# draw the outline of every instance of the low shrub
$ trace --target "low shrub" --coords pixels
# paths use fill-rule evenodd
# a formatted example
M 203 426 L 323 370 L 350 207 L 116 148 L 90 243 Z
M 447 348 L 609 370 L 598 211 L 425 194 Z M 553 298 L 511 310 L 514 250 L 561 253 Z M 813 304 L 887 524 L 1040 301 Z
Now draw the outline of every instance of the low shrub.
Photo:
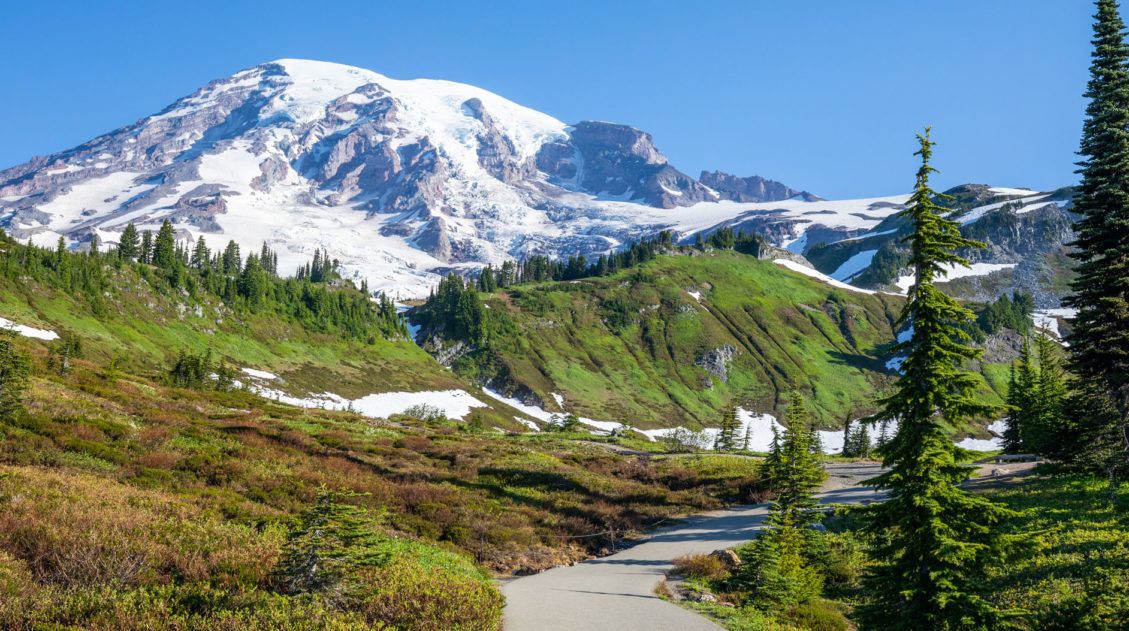
M 728 566 L 719 558 L 711 555 L 701 554 L 691 554 L 678 557 L 673 562 L 674 569 L 678 574 L 691 579 L 699 579 L 707 581 L 720 581 L 725 579 L 729 574 Z
M 818 599 L 796 605 L 788 610 L 781 616 L 782 620 L 806 631 L 847 631 L 851 626 L 844 614 L 829 601 Z
M 469 577 L 417 563 L 410 559 L 398 559 L 385 566 L 365 571 L 357 577 L 369 586 L 370 591 L 360 598 L 356 608 L 367 621 L 384 623 L 404 631 L 430 631 L 436 629 L 471 631 L 494 631 L 500 627 L 504 599 L 496 587 L 484 577 Z

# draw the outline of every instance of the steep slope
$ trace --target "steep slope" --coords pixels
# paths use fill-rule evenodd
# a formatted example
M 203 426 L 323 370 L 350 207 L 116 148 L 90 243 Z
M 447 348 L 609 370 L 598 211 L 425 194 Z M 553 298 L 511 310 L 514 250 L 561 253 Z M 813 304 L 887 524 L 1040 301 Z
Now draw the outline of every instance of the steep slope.
M 964 236 L 987 243 L 987 248 L 962 252 L 973 264 L 972 269 L 952 269 L 944 286 L 947 291 L 967 300 L 988 301 L 1015 290 L 1031 293 L 1041 309 L 1056 309 L 1066 292 L 1073 265 L 1065 255 L 1073 238 L 1071 203 L 1072 190 L 1068 188 L 1046 193 L 981 185 L 963 185 L 945 192 L 954 198 L 945 204 L 954 209 L 952 217 L 961 223 Z M 901 240 L 908 232 L 908 226 L 898 218 L 890 218 L 866 233 L 846 239 L 818 242 L 808 241 L 801 251 L 815 267 L 834 278 L 864 287 L 904 292 L 912 278 L 907 268 L 908 252 Z
M 804 393 L 819 424 L 830 429 L 875 410 L 875 399 L 895 377 L 888 353 L 903 297 L 850 287 L 786 259 L 770 260 L 779 251 L 767 250 L 768 261 L 737 252 L 711 249 L 703 253 L 666 255 L 608 276 L 560 282 L 519 284 L 484 296 L 485 341 L 477 344 L 440 332 L 421 313 L 418 341 L 458 373 L 508 397 L 548 411 L 572 413 L 605 430 L 621 423 L 641 428 L 716 427 L 725 409 L 737 405 L 753 414 L 770 414 L 780 418 L 791 391 Z M 980 395 L 996 403 L 1007 374 L 1003 365 L 1015 356 L 1019 337 L 1009 333 L 986 339 L 989 354 L 978 368 L 984 377 Z M 965 428 L 984 436 L 981 425 Z
M 776 413 L 794 388 L 810 397 L 822 423 L 835 424 L 872 408 L 874 393 L 889 379 L 881 349 L 893 339 L 892 327 L 901 298 L 849 292 L 800 275 L 771 262 L 736 253 L 717 251 L 697 256 L 665 256 L 612 276 L 578 281 L 517 286 L 488 298 L 490 348 L 455 362 L 456 369 L 528 402 L 552 410 L 566 409 L 589 418 L 622 421 L 640 427 L 666 427 L 682 424 L 715 426 L 721 410 L 731 404 L 762 412 Z

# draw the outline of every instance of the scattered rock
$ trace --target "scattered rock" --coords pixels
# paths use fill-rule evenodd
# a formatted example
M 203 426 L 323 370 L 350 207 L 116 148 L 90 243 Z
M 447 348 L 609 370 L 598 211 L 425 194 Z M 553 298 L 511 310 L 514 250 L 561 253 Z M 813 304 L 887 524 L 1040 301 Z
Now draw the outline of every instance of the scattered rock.
M 710 553 L 710 556 L 721 560 L 729 570 L 734 570 L 742 565 L 742 561 L 735 551 L 728 549 L 719 549 Z

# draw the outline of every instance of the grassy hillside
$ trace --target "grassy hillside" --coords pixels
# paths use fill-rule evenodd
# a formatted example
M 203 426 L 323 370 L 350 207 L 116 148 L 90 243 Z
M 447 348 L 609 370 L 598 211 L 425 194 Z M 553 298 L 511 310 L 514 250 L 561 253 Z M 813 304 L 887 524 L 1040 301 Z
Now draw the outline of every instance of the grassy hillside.
M 17 629 L 61 626 L 100 629 L 380 628 L 383 623 L 399 629 L 494 629 L 499 622 L 501 599 L 487 574 L 538 570 L 609 550 L 622 536 L 670 517 L 752 498 L 756 491 L 753 462 L 733 458 L 656 460 L 620 456 L 601 447 L 560 438 L 499 433 L 489 429 L 505 420 L 495 409 L 477 408 L 466 424 L 401 417 L 379 421 L 344 412 L 299 409 L 269 401 L 244 391 L 220 392 L 173 388 L 146 373 L 113 366 L 98 351 L 72 363 L 72 372 L 62 376 L 49 368 L 48 343 L 15 337 L 16 349 L 30 358 L 32 375 L 21 415 L 0 419 L 0 627 Z M 377 561 L 349 569 L 343 593 L 293 592 L 283 587 L 279 575 L 307 516 L 326 490 L 345 494 L 342 502 L 359 510 L 374 533 L 363 552 Z M 253 348 L 273 349 L 269 341 L 246 341 Z
M 213 296 L 169 290 L 147 277 L 135 266 L 105 266 L 106 291 L 96 302 L 85 294 L 65 291 L 33 278 L 11 278 L 0 276 L 0 315 L 18 323 L 78 335 L 88 356 L 98 362 L 115 362 L 120 369 L 143 373 L 164 370 L 181 349 L 196 352 L 209 348 L 234 364 L 268 370 L 283 375 L 294 392 L 331 390 L 345 396 L 383 391 L 457 388 L 459 382 L 405 337 L 388 339 L 377 334 L 362 340 L 315 330 L 280 315 L 255 309 L 234 309 Z
M 890 379 L 882 352 L 893 340 L 892 328 L 902 299 L 885 295 L 867 295 L 838 289 L 744 254 L 725 250 L 692 256 L 665 256 L 611 276 L 576 281 L 521 285 L 487 296 L 489 349 L 456 362 L 456 369 L 468 377 L 491 380 L 521 395 L 533 394 L 548 409 L 557 409 L 552 393 L 563 394 L 568 410 L 590 418 L 622 420 L 638 426 L 715 425 L 722 408 L 733 403 L 762 411 L 778 411 L 787 393 L 798 387 L 809 398 L 821 423 L 834 425 L 872 409 L 874 396 Z M 731 350 L 724 380 L 707 365 Z

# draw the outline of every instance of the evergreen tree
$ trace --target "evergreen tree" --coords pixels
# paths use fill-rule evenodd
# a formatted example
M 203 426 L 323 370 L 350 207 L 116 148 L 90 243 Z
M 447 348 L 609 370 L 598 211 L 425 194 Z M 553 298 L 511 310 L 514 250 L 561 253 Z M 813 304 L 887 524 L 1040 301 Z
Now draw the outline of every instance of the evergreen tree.
M 1129 473 L 1129 326 L 1125 326 L 1129 305 L 1129 133 L 1129 51 L 1117 0 L 1097 0 L 1089 84 L 1084 96 L 1089 99 L 1079 152 L 1081 180 L 1074 197 L 1074 211 L 1082 217 L 1074 226 L 1077 235 L 1071 255 L 1078 261 L 1071 295 L 1064 302 L 1078 310 L 1070 337 L 1070 366 L 1082 385 L 1075 400 L 1074 416 L 1081 452 L 1074 458 L 1103 467 L 1109 479 L 1111 496 Z
M 211 256 L 204 237 L 200 236 L 196 242 L 189 264 L 191 268 L 200 271 L 206 270 L 210 266 Z
M 229 241 L 222 254 L 221 265 L 223 273 L 227 275 L 235 275 L 240 273 L 242 261 L 238 244 L 233 241 Z
M 899 215 L 910 222 L 914 231 L 908 238 L 915 279 L 898 325 L 913 325 L 912 337 L 896 346 L 893 353 L 906 356 L 894 393 L 880 401 L 882 410 L 869 420 L 898 420 L 898 431 L 883 451 L 886 472 L 868 482 L 888 492 L 888 499 L 868 509 L 867 529 L 875 539 L 875 564 L 865 577 L 869 599 L 859 610 L 862 621 L 874 629 L 995 629 L 1001 615 L 983 595 L 986 568 L 1003 549 L 1003 540 L 993 526 L 1009 513 L 983 497 L 967 493 L 957 485 L 970 476 L 970 468 L 958 464 L 947 429 L 972 414 L 988 414 L 994 409 L 973 399 L 977 379 L 960 367 L 980 354 L 966 343 L 970 336 L 960 327 L 972 321 L 972 314 L 933 285 L 946 266 L 969 264 L 954 251 L 983 245 L 960 236 L 959 224 L 943 217 L 948 212 L 935 201 L 947 199 L 929 187 L 933 144 L 928 129 L 919 137 L 921 164 L 907 209 Z
M 845 457 L 858 458 L 867 458 L 870 456 L 871 442 L 867 422 L 860 420 L 855 425 L 856 429 L 845 436 L 842 455 Z
M 120 258 L 127 261 L 132 261 L 138 259 L 140 252 L 140 240 L 138 232 L 134 224 L 130 221 L 121 234 L 117 251 Z
M 740 430 L 740 424 L 735 407 L 730 406 L 726 408 L 721 420 L 717 437 L 714 447 L 718 452 L 731 452 L 736 450 L 738 442 L 738 433 Z
M 813 494 L 827 476 L 820 465 L 820 458 L 812 450 L 813 431 L 802 395 L 793 392 L 785 417 L 787 423 L 779 444 L 779 464 L 774 472 L 776 477 L 768 482 L 776 497 L 769 521 L 794 526 L 802 526 L 813 522 L 816 516 L 814 510 L 816 503 Z
M 1027 449 L 1022 436 L 1030 431 L 1023 430 L 1030 425 L 1032 406 L 1036 403 L 1035 392 L 1036 371 L 1030 351 L 1029 339 L 1025 337 L 1019 359 L 1012 364 L 1009 374 L 1009 381 L 1006 402 L 1009 412 L 1003 439 L 1005 453 L 1020 453 Z
M 146 229 L 142 234 L 141 248 L 139 258 L 140 262 L 147 264 L 152 263 L 152 249 L 153 245 L 152 240 L 152 232 Z
M 166 219 L 162 223 L 154 242 L 154 250 L 152 256 L 152 264 L 166 270 L 172 270 L 178 261 L 175 251 L 176 244 L 172 224 Z
M 257 305 L 264 300 L 269 287 L 270 281 L 267 272 L 263 269 L 258 257 L 252 254 L 248 256 L 238 281 L 239 293 L 253 305 Z
M 274 572 L 273 582 L 278 589 L 286 593 L 339 593 L 346 589 L 349 574 L 358 569 L 382 565 L 390 559 L 390 553 L 383 540 L 374 528 L 374 520 L 366 510 L 343 501 L 360 495 L 352 492 L 331 492 L 323 487 L 319 492 L 315 504 L 302 515 L 282 549 L 282 558 Z
M 759 467 L 759 477 L 764 480 L 769 484 L 770 489 L 780 475 L 782 464 L 781 436 L 774 424 L 771 426 L 772 438 L 767 456 L 761 463 Z
M 781 436 L 774 430 L 773 447 L 764 465 L 769 487 L 775 496 L 767 521 L 771 527 L 760 535 L 751 547 L 751 560 L 737 577 L 752 594 L 752 601 L 761 607 L 788 606 L 809 601 L 819 595 L 824 577 L 809 559 L 807 552 L 809 535 L 815 535 L 807 527 L 818 520 L 814 493 L 826 477 L 817 455 L 812 453 L 812 430 L 802 396 L 795 392 L 791 397 L 786 416 L 787 425 Z
M 72 368 L 72 360 L 82 356 L 82 346 L 80 338 L 68 332 L 64 332 L 50 347 L 48 364 L 51 369 L 61 376 L 69 374 Z
M 68 260 L 66 255 L 68 251 L 64 237 L 60 236 L 57 241 L 56 248 L 52 264 L 55 270 L 61 273 L 65 271 Z
M 23 395 L 27 387 L 29 375 L 30 365 L 28 357 L 15 346 L 15 333 L 9 329 L 0 327 L 0 419 L 8 420 L 15 419 L 23 414 Z
M 1004 438 L 1006 452 L 1013 453 L 1028 451 L 1051 457 L 1063 457 L 1063 447 L 1071 444 L 1071 430 L 1067 424 L 1066 401 L 1068 391 L 1058 345 L 1045 334 L 1039 331 L 1035 338 L 1035 351 L 1031 351 L 1029 342 L 1025 341 L 1019 361 L 1013 367 L 1008 391 L 1007 404 L 1011 410 Z

